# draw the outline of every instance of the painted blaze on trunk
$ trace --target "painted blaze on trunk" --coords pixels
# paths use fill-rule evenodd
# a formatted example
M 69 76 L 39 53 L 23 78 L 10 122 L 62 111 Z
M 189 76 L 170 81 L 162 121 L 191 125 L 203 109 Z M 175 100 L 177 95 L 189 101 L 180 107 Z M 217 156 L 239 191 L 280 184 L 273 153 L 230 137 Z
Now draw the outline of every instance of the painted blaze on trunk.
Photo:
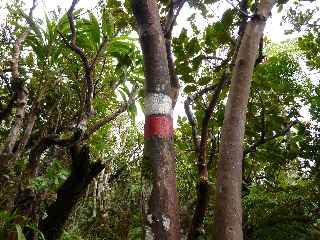
M 171 87 L 165 42 L 160 21 L 158 8 L 155 0 L 132 0 L 132 8 L 137 21 L 138 30 L 142 49 L 144 57 L 145 83 L 145 143 L 144 150 L 145 164 L 150 166 L 152 190 L 146 219 L 152 229 L 153 239 L 165 239 L 176 240 L 180 239 L 179 232 L 179 224 L 177 210 L 176 177 L 175 170 L 175 155 L 173 146 L 172 113 L 172 100 L 170 96 Z
M 151 225 L 154 238 L 157 239 L 180 239 L 177 235 L 179 231 L 177 218 L 176 201 L 175 165 L 175 160 L 172 137 L 172 118 L 170 114 L 171 110 L 171 101 L 167 101 L 170 97 L 152 93 L 152 100 L 145 103 L 145 112 L 146 116 L 145 129 L 145 150 L 144 152 L 146 164 L 150 165 L 152 173 L 152 179 L 153 188 L 149 202 L 149 210 L 147 214 L 147 222 Z M 163 112 L 157 110 L 162 108 L 169 111 Z M 160 108 L 150 108 L 150 106 L 157 106 Z M 149 100 L 150 93 L 145 99 Z

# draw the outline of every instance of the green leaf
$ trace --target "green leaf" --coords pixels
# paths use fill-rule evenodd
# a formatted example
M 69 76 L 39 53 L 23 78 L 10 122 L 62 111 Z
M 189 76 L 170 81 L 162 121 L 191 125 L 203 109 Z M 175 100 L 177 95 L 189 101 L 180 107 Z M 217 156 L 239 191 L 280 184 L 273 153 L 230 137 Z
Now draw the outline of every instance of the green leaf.
M 90 12 L 90 17 L 91 27 L 90 29 L 92 38 L 95 43 L 98 44 L 100 43 L 100 31 L 99 24 L 97 19 L 94 15 L 94 14 Z
M 106 9 L 103 10 L 102 19 L 102 28 L 103 34 L 107 35 L 111 39 L 114 34 L 114 20 L 112 14 L 108 14 Z
M 27 225 L 27 227 L 31 229 L 38 234 L 39 234 L 38 238 L 40 239 L 38 240 L 45 240 L 44 234 L 38 229 L 37 225 L 33 224 L 31 225 Z
M 198 84 L 202 86 L 206 85 L 211 81 L 211 77 L 207 76 L 203 77 L 202 77 L 198 80 Z
M 33 50 L 36 54 L 37 55 L 37 59 L 41 62 L 43 62 L 46 54 L 46 48 L 42 43 L 42 38 L 40 39 L 35 35 L 32 33 L 30 33 L 27 38 L 26 41 L 26 42 Z
M 192 75 L 188 74 L 187 75 L 183 75 L 181 76 L 181 80 L 185 82 L 186 83 L 194 83 L 194 77 Z
M 192 60 L 192 70 L 197 71 L 199 68 L 202 62 L 203 57 L 200 55 L 198 56 L 193 59 Z
M 24 235 L 20 225 L 19 224 L 15 224 L 16 229 L 17 233 L 17 240 L 26 240 L 25 236 Z
M 232 25 L 234 19 L 234 15 L 235 11 L 233 9 L 229 9 L 225 11 L 221 19 L 221 22 L 224 26 L 226 30 L 229 30 L 231 25 Z
M 135 123 L 135 119 L 137 115 L 137 108 L 134 102 L 133 104 L 132 104 L 129 106 L 128 111 L 129 115 L 134 123 Z
M 23 12 L 22 11 L 22 16 L 25 18 L 28 23 L 29 21 L 29 24 L 31 28 L 35 34 L 41 41 L 42 42 L 43 42 L 42 35 L 41 27 L 31 18 Z
M 96 17 L 90 12 L 89 14 L 90 18 L 89 20 L 87 19 L 81 19 L 76 22 L 77 34 L 77 42 L 80 47 L 97 51 L 100 43 L 100 29 L 99 24 Z
M 45 14 L 46 24 L 47 28 L 45 33 L 44 33 L 46 36 L 48 41 L 48 45 L 51 45 L 56 39 L 57 35 L 56 26 L 54 22 L 50 21 L 50 20 L 47 15 L 48 14 Z
M 113 40 L 110 44 L 108 48 L 108 52 L 112 55 L 115 53 L 117 53 L 123 55 L 128 54 L 131 50 L 131 44 L 129 42 Z
M 63 33 L 67 33 L 69 30 L 69 24 L 67 14 L 64 14 L 60 19 L 57 25 L 57 29 L 59 29 L 59 31 Z
M 189 56 L 191 56 L 200 51 L 201 49 L 200 45 L 197 39 L 198 38 L 192 38 L 186 45 L 186 50 Z
M 283 6 L 285 5 L 281 4 L 280 4 L 277 10 L 278 14 L 279 13 L 283 10 Z
M 192 72 L 192 68 L 189 67 L 187 63 L 179 63 L 181 64 L 177 64 L 176 69 L 178 73 L 179 74 L 183 75 L 188 74 Z
M 197 89 L 198 88 L 194 85 L 189 85 L 184 88 L 184 92 L 188 94 L 196 91 Z

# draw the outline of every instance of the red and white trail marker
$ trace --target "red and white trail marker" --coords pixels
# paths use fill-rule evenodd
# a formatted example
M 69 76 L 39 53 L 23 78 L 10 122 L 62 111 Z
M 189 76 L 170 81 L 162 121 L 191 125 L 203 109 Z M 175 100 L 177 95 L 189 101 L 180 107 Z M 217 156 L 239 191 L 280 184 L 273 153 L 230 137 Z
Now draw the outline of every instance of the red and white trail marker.
M 173 134 L 172 106 L 172 101 L 170 96 L 160 93 L 149 93 L 145 98 L 145 127 L 144 134 L 146 139 L 153 137 L 171 138 Z

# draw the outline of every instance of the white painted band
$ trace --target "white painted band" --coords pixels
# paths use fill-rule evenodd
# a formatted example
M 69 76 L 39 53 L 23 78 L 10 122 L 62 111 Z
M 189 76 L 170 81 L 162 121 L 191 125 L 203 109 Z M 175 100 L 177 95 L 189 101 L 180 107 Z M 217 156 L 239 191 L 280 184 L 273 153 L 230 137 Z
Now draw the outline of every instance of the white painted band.
M 172 116 L 172 100 L 169 96 L 162 93 L 149 93 L 145 98 L 144 102 L 145 108 L 145 114 L 146 116 L 154 114 L 161 114 L 168 115 Z

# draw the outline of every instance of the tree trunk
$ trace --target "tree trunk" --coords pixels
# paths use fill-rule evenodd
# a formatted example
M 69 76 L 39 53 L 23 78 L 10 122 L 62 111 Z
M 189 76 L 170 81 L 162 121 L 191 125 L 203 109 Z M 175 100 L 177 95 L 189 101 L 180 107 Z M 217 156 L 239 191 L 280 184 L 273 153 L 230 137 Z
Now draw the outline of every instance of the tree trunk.
M 243 240 L 242 223 L 241 190 L 242 174 L 243 143 L 245 127 L 245 120 L 248 98 L 249 98 L 250 84 L 257 55 L 258 46 L 263 33 L 267 18 L 270 16 L 271 10 L 275 2 L 274 0 L 261 0 L 256 13 L 246 27 L 240 46 L 237 58 L 233 69 L 230 92 L 225 110 L 224 121 L 222 129 L 221 145 L 220 150 L 220 160 L 218 166 L 216 193 L 216 201 L 215 224 L 216 239 L 223 240 Z
M 71 174 L 63 185 L 59 189 L 57 193 L 57 200 L 53 204 L 48 207 L 47 212 L 48 216 L 40 222 L 39 227 L 45 236 L 46 240 L 57 240 L 61 235 L 65 224 L 74 207 L 80 198 L 85 192 L 92 179 L 98 175 L 102 170 L 104 166 L 97 162 L 92 164 L 89 163 L 89 148 L 85 146 L 80 149 L 80 146 L 75 146 L 71 147 L 72 165 L 72 169 Z
M 145 166 L 149 166 L 147 171 L 151 171 L 151 175 L 150 180 L 153 186 L 151 196 L 149 202 L 149 207 L 147 215 L 147 222 L 151 225 L 152 231 L 153 239 L 171 240 L 180 239 L 180 231 L 177 208 L 176 180 L 175 167 L 175 155 L 173 146 L 172 105 L 172 100 L 170 96 L 171 89 L 166 47 L 159 16 L 158 8 L 155 0 L 132 0 L 132 5 L 135 16 L 137 20 L 139 35 L 144 57 L 145 69 L 145 91 L 146 95 L 145 100 L 145 146 L 144 150 L 145 162 Z

